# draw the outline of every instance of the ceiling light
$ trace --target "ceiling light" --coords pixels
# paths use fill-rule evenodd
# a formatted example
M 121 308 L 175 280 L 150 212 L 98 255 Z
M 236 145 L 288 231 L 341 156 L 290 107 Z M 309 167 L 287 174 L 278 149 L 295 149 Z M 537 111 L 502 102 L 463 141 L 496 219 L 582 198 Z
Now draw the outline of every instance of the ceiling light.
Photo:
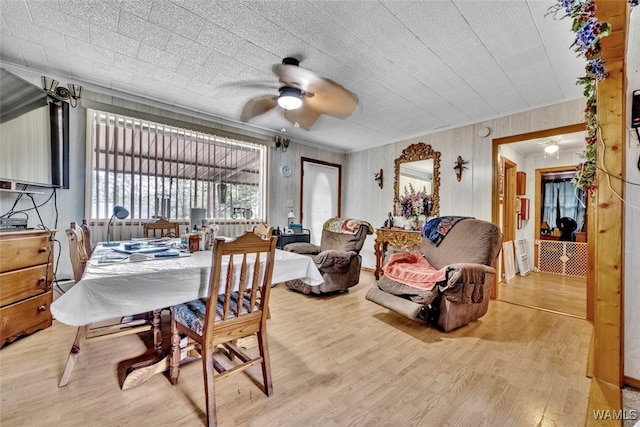
M 550 141 L 550 142 L 546 144 L 544 149 L 545 153 L 552 154 L 557 152 L 559 147 L 555 141 Z
M 278 104 L 283 108 L 287 110 L 293 110 L 299 108 L 302 104 L 302 94 L 301 90 L 293 87 L 285 86 L 279 89 L 280 94 L 278 98 Z
M 549 141 L 549 142 L 545 144 L 544 151 L 544 158 L 546 158 L 547 154 L 551 154 L 555 153 L 556 154 L 556 158 L 559 158 L 559 153 L 558 149 L 559 149 L 558 145 L 556 141 Z

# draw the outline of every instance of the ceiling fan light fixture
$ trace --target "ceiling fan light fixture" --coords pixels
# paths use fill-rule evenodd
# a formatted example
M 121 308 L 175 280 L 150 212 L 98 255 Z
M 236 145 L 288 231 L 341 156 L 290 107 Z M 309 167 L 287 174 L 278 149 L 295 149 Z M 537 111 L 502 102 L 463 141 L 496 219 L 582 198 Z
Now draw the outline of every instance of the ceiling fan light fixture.
M 294 110 L 298 108 L 302 105 L 302 94 L 301 90 L 293 87 L 285 86 L 279 89 L 280 94 L 278 98 L 278 104 L 283 108 L 287 110 Z
M 547 143 L 544 148 L 545 153 L 550 154 L 556 153 L 557 152 L 559 148 L 556 142 L 554 141 L 550 141 L 552 142 Z

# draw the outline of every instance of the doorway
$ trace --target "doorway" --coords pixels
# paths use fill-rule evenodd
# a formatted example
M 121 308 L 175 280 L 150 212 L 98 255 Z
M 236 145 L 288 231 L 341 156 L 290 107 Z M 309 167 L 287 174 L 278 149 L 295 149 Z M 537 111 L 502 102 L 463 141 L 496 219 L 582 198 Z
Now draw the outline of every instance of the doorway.
M 323 224 L 329 218 L 340 216 L 341 210 L 341 165 L 321 161 L 303 157 L 302 162 L 301 207 L 300 219 L 303 227 L 310 230 L 310 242 L 319 246 L 321 238 Z
M 575 125 L 562 128 L 543 131 L 493 141 L 497 160 L 494 167 L 494 221 L 503 229 L 504 241 L 526 241 L 528 261 L 532 271 L 525 275 L 518 274 L 507 283 L 503 280 L 501 264 L 496 282 L 496 299 L 511 303 L 587 319 L 587 283 L 586 278 L 542 272 L 537 269 L 538 244 L 540 240 L 540 229 L 542 213 L 541 198 L 542 179 L 538 170 L 575 170 L 575 165 L 581 161 L 578 155 L 584 148 L 584 125 Z M 551 142 L 560 146 L 560 153 L 552 156 L 545 152 L 544 148 Z M 577 141 L 574 149 L 570 142 L 572 135 Z M 522 189 L 522 177 L 528 178 Z M 521 212 L 526 205 L 526 214 Z

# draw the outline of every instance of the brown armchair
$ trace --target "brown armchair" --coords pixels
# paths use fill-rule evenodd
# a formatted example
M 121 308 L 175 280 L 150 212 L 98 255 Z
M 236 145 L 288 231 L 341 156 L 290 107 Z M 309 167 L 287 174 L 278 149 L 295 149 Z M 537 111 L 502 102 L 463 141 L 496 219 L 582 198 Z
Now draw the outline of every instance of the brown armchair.
M 487 312 L 495 271 L 492 265 L 499 253 L 503 237 L 498 227 L 490 222 L 468 218 L 448 226 L 444 236 L 438 236 L 440 240 L 437 246 L 425 237 L 418 249 L 421 254 L 435 270 L 446 272 L 443 280 L 438 281 L 432 289 L 419 289 L 391 279 L 385 275 L 378 282 L 378 288 L 369 289 L 366 299 L 411 318 L 435 324 L 441 329 L 447 331 L 460 327 L 483 316 Z M 388 259 L 391 254 L 398 251 L 391 250 L 386 253 Z
M 349 287 L 355 286 L 359 281 L 362 258 L 359 254 L 367 235 L 372 234 L 374 229 L 370 224 L 364 221 L 335 217 L 326 221 L 323 226 L 320 246 L 309 243 L 291 243 L 285 246 L 284 250 L 306 255 L 311 257 L 325 280 L 322 284 L 314 286 L 306 284 L 300 280 L 286 281 L 286 287 L 307 294 L 316 294 L 347 291 Z

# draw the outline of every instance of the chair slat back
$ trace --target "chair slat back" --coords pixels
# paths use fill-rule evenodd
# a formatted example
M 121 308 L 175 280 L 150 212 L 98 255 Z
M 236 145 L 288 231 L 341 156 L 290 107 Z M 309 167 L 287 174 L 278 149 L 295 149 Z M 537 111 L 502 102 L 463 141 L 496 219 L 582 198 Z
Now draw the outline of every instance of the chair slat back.
M 143 225 L 145 237 L 180 237 L 179 224 L 177 223 L 168 221 L 162 218 L 153 223 L 147 223 Z
M 82 277 L 88 258 L 89 258 L 87 254 L 84 240 L 85 236 L 82 228 L 78 227 L 76 222 L 72 222 L 69 229 L 65 230 L 68 237 L 70 257 L 74 276 L 74 281 L 77 283 Z
M 93 250 L 91 239 L 91 231 L 90 227 L 89 227 L 86 219 L 83 219 L 82 222 L 81 228 L 83 232 L 83 237 L 84 241 L 85 251 L 88 259 L 92 256 Z
M 243 332 L 261 330 L 266 319 L 266 314 L 271 286 L 277 238 L 275 236 L 265 240 L 251 231 L 247 231 L 242 235 L 229 241 L 219 237 L 214 243 L 205 324 L 205 341 L 210 342 L 207 338 L 207 333 L 212 337 L 224 329 L 226 322 L 242 321 Z M 230 338 L 226 337 L 219 337 L 221 342 Z M 221 284 L 222 274 L 224 270 L 224 283 Z M 222 285 L 224 290 L 220 293 Z

